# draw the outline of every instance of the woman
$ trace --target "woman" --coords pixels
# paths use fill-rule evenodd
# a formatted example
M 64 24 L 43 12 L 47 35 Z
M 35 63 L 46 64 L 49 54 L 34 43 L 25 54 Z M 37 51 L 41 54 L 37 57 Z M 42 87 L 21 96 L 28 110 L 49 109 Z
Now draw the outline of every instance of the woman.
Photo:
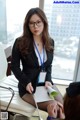
M 66 90 L 66 94 L 64 100 L 64 106 L 65 120 L 80 120 L 80 82 L 73 82 L 73 84 L 72 82 Z
M 55 87 L 55 89 L 57 89 L 56 86 L 54 86 L 51 80 L 51 66 L 53 58 L 54 48 L 54 42 L 50 37 L 48 31 L 48 24 L 47 19 L 43 11 L 39 8 L 33 8 L 31 9 L 30 9 L 25 18 L 24 24 L 23 27 L 23 35 L 16 39 L 16 40 L 13 47 L 12 54 L 12 63 L 11 67 L 14 74 L 19 81 L 19 83 L 18 85 L 20 97 L 25 101 L 35 106 L 35 103 L 31 94 L 35 92 L 37 84 L 38 85 L 43 85 L 47 88 L 48 86 Z M 59 107 L 58 103 L 60 102 L 61 104 L 63 103 L 62 96 L 59 94 L 55 99 L 50 101 L 38 103 L 39 110 L 40 109 L 46 111 L 48 111 L 48 107 L 52 102 L 52 104 L 56 104 L 56 108 L 58 112 Z M 20 62 L 22 62 L 22 70 L 20 67 Z M 44 74 L 44 78 L 43 77 L 43 73 Z M 43 79 L 41 79 L 39 78 L 43 78 Z M 49 111 L 50 113 L 50 110 Z
M 80 82 L 73 82 L 73 84 L 72 82 L 66 90 L 66 93 L 64 99 L 64 114 L 62 110 L 63 109 L 59 109 L 59 114 L 60 118 L 65 118 L 64 120 L 80 120 Z M 50 107 L 54 105 L 52 103 L 52 105 L 48 107 L 48 111 L 50 108 L 51 112 L 51 115 L 54 117 L 58 116 L 57 115 L 57 111 L 55 107 Z M 65 113 L 65 117 L 64 116 Z M 63 119 L 59 119 L 61 120 Z

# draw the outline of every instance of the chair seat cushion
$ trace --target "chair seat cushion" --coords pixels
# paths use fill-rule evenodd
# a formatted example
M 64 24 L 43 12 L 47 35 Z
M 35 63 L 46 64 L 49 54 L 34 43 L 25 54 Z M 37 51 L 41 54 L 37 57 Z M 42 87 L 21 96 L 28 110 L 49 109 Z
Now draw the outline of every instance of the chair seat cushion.
M 35 107 L 34 107 L 28 103 L 22 100 L 19 95 L 18 90 L 18 81 L 15 77 L 14 75 L 11 75 L 5 78 L 4 79 L 2 83 L 0 83 L 0 86 L 9 87 L 13 89 L 15 94 L 14 95 L 14 96 L 8 109 L 8 111 L 10 111 L 21 114 L 25 115 L 29 117 L 32 116 L 32 115 L 35 111 Z M 6 107 L 7 106 L 12 94 L 10 91 L 3 88 L 0 88 L 0 97 L 1 105 L 1 109 L 5 109 Z

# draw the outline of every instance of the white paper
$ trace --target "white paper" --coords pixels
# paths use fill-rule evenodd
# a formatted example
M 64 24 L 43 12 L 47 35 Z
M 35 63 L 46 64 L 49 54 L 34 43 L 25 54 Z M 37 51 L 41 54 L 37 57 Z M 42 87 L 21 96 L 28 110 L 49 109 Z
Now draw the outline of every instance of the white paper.
M 54 99 L 50 98 L 47 92 L 47 90 L 44 86 L 40 86 L 36 88 L 36 92 L 34 93 L 34 97 L 36 102 L 42 102 L 52 100 Z

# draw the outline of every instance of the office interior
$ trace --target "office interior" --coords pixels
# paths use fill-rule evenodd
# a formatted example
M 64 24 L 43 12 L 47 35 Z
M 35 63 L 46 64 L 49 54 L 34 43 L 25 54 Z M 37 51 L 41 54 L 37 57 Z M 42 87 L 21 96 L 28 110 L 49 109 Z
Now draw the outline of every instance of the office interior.
M 78 25 L 80 22 L 78 19 L 79 17 L 80 19 L 80 8 L 79 4 L 71 4 L 72 6 L 72 10 L 69 4 L 64 5 L 66 4 L 60 4 L 54 3 L 54 0 L 49 1 L 45 0 L 32 0 L 28 1 L 31 3 L 27 3 L 29 2 L 25 0 L 24 1 L 14 0 L 0 0 L 0 42 L 3 44 L 6 57 L 8 64 L 7 75 L 11 75 L 12 73 L 10 69 L 11 56 L 12 48 L 14 42 L 16 37 L 17 37 L 21 34 L 22 28 L 22 26 L 17 26 L 19 25 L 17 21 L 16 23 L 16 19 L 19 17 L 22 17 L 20 18 L 19 18 L 22 25 L 26 12 L 32 7 L 40 7 L 46 14 L 48 18 L 49 24 L 50 25 L 49 29 L 51 36 L 55 38 L 56 46 L 61 42 L 59 41 L 56 42 L 56 38 L 58 41 L 60 36 L 61 36 L 61 39 L 64 38 L 63 40 L 62 47 L 65 43 L 64 41 L 68 39 L 65 38 L 69 38 L 68 43 L 66 47 L 68 47 L 65 49 L 62 50 L 65 51 L 66 55 L 62 53 L 61 57 L 68 59 L 68 63 L 66 61 L 67 67 L 69 62 L 70 66 L 70 69 L 68 68 L 64 76 L 64 72 L 62 70 L 62 74 L 59 70 L 58 67 L 62 68 L 65 65 L 60 66 L 60 65 L 56 63 L 57 59 L 58 58 L 61 56 L 59 56 L 59 51 L 61 48 L 59 49 L 60 45 L 55 52 L 55 60 L 55 64 L 54 63 L 54 59 L 53 62 L 53 66 L 57 70 L 54 72 L 52 74 L 52 79 L 64 97 L 66 90 L 66 89 L 70 83 L 76 81 L 80 81 L 80 26 L 78 26 Z M 71 14 L 72 18 L 69 19 L 70 16 L 64 17 L 63 10 L 68 16 L 68 12 L 73 12 Z M 72 65 L 71 60 L 75 60 L 74 66 L 74 70 L 73 70 L 71 71 L 71 67 L 73 67 L 73 63 Z M 76 20 L 76 25 L 77 27 L 75 29 L 75 26 L 69 28 L 68 27 L 70 27 L 67 25 L 74 25 L 74 24 Z M 20 9 L 24 9 L 24 13 L 20 16 L 21 13 Z M 73 14 L 74 10 L 78 12 L 77 15 L 75 15 Z M 21 29 L 21 31 L 18 30 L 18 32 L 16 35 L 16 29 Z M 65 12 L 67 11 L 69 6 L 71 11 Z M 14 21 L 13 20 L 11 16 L 15 16 Z M 59 34 L 59 37 L 57 34 L 61 31 L 59 30 L 63 31 Z M 19 6 L 19 9 L 16 15 L 16 12 Z M 60 73 L 57 74 L 53 74 L 57 72 L 57 71 Z M 68 48 L 69 44 L 70 46 L 71 44 L 71 48 Z M 73 54 L 70 52 L 74 51 L 74 53 Z M 24 2 L 23 6 L 22 3 L 22 2 Z M 56 21 L 56 24 L 53 23 Z M 61 10 L 60 12 L 60 8 L 61 6 Z M 71 20 L 70 22 L 69 24 L 69 20 Z M 72 44 L 76 44 L 75 46 Z M 66 69 L 66 67 L 62 69 Z M 42 110 L 41 113 L 42 114 L 43 114 Z M 67 32 L 67 27 L 68 29 L 68 31 Z M 55 65 L 56 64 L 57 64 L 57 67 Z M 59 74 L 59 77 L 57 77 L 58 75 Z M 54 68 L 52 70 L 54 71 Z M 15 22 L 15 27 L 14 25 Z M 8 26 L 11 25 L 13 26 Z M 69 31 L 72 30 L 74 31 Z M 20 3 L 21 1 L 21 5 Z M 11 8 L 11 12 L 10 10 Z M 58 10 L 59 8 L 59 12 Z M 78 18 L 77 17 L 78 14 Z M 8 19 L 7 17 L 8 15 Z M 53 27 L 53 31 L 52 29 Z M 69 41 L 70 39 L 70 43 Z M 60 60 L 62 60 L 61 58 Z M 72 72 L 73 71 L 73 75 Z M 69 73 L 70 71 L 70 75 Z M 63 79 L 62 77 L 63 75 Z M 21 119 L 23 119 L 22 117 Z M 67 9 L 64 9 L 65 8 Z M 65 21 L 67 22 L 64 22 Z M 62 24 L 63 23 L 65 24 Z M 75 54 L 77 55 L 74 55 Z M 46 117 L 46 114 L 45 115 Z

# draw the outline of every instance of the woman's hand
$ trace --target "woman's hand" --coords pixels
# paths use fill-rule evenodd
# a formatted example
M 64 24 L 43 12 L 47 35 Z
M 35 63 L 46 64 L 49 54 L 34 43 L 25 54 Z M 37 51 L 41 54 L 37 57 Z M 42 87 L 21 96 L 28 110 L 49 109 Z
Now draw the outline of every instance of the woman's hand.
M 47 108 L 48 114 L 51 118 L 52 117 L 57 118 L 58 111 L 57 113 L 58 110 L 57 101 L 54 100 L 52 104 L 49 104 Z
M 27 84 L 26 89 L 31 95 L 33 91 L 33 87 L 31 83 L 31 82 Z
M 46 80 L 45 85 L 46 89 L 49 85 L 50 86 L 52 87 L 52 86 L 51 82 L 47 81 Z
M 58 113 L 58 117 L 61 119 L 65 119 L 64 111 L 63 108 L 63 104 L 62 104 L 59 102 L 57 102 L 57 104 L 59 107 Z
M 65 116 L 62 108 L 60 106 L 59 111 L 59 118 L 61 119 L 65 119 Z
M 64 119 L 65 117 L 63 110 L 63 105 L 62 105 L 58 102 L 54 100 L 53 103 L 48 105 L 47 109 L 49 116 L 56 118 Z

